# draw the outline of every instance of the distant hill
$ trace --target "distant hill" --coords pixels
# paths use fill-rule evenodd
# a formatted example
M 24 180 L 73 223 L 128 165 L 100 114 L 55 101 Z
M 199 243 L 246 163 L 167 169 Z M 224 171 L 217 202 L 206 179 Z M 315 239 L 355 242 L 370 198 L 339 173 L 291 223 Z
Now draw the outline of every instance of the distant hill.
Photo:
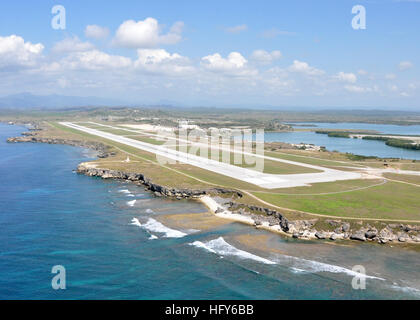
M 48 108 L 50 109 L 72 107 L 89 106 L 117 106 L 128 105 L 123 101 L 119 101 L 115 99 L 102 98 L 93 96 L 89 97 L 68 96 L 52 94 L 54 95 L 36 95 L 29 93 L 21 93 L 17 94 L 0 97 L 0 109 L 16 109 L 39 108 Z

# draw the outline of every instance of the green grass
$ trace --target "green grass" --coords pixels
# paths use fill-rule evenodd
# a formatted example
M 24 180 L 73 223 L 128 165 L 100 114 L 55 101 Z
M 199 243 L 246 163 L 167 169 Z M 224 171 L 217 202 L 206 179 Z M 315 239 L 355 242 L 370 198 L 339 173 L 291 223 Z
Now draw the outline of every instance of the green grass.
M 319 158 L 308 156 L 302 156 L 290 154 L 275 152 L 265 151 L 265 155 L 268 156 L 281 159 L 300 162 L 313 165 L 326 166 L 344 166 L 347 164 L 339 161 L 338 161 Z M 350 163 L 347 159 L 347 163 L 350 166 L 359 166 L 358 164 Z
M 315 183 L 310 186 L 295 187 L 291 188 L 268 189 L 264 189 L 264 193 L 288 194 L 293 195 L 317 194 L 332 193 L 341 192 L 345 192 L 361 188 L 365 188 L 374 186 L 383 183 L 383 180 L 377 179 L 358 179 L 356 180 L 349 180 L 329 182 L 319 183 Z
M 390 173 L 386 173 L 382 175 L 385 177 L 394 180 L 402 181 L 415 184 L 420 185 L 420 176 L 418 175 L 414 175 L 398 174 Z
M 258 197 L 275 205 L 292 209 L 308 212 L 334 216 L 366 218 L 416 220 L 420 220 L 420 206 L 419 202 L 420 190 L 418 187 L 399 183 L 389 182 L 383 185 L 363 190 L 339 194 L 308 196 L 307 195 L 295 196 L 272 194 L 267 194 L 259 192 L 253 193 Z

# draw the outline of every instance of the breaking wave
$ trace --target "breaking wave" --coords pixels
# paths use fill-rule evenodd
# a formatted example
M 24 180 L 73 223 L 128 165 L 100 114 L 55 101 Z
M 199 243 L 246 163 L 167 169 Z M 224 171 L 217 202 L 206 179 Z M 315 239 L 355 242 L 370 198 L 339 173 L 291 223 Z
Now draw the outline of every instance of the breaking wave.
M 131 200 L 133 201 L 128 201 L 127 204 L 128 206 L 133 207 L 137 201 L 138 200 Z
M 143 226 L 146 230 L 159 233 L 163 233 L 165 238 L 180 238 L 186 236 L 187 234 L 183 232 L 166 227 L 166 226 L 159 222 L 151 218 L 149 218 L 147 222 L 148 223 L 143 224 Z
M 260 262 L 267 264 L 275 264 L 275 262 L 269 260 L 239 249 L 231 245 L 224 240 L 222 236 L 216 239 L 206 242 L 196 241 L 190 244 L 196 247 L 205 249 L 210 252 L 224 256 L 236 256 L 243 259 L 248 259 Z
M 285 265 L 289 266 L 294 273 L 308 273 L 306 272 L 315 273 L 323 272 L 336 273 L 341 273 L 346 274 L 353 277 L 357 276 L 360 277 L 364 277 L 370 279 L 385 280 L 385 279 L 373 276 L 365 275 L 347 268 L 342 267 L 321 262 L 314 261 L 296 257 L 283 255 L 276 259 L 279 264 Z
M 140 227 L 142 226 L 140 222 L 137 218 L 133 218 L 131 221 L 131 225 L 134 225 Z

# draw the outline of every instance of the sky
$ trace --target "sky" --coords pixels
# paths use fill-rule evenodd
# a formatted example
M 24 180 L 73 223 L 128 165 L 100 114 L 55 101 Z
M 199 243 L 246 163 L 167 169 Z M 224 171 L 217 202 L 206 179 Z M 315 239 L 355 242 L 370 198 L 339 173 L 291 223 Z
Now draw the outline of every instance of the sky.
M 39 95 L 55 94 L 77 96 L 95 96 L 139 104 L 171 104 L 181 106 L 249 107 L 384 108 L 399 110 L 420 110 L 420 0 L 331 1 L 227 0 L 198 1 L 188 0 L 166 1 L 100 1 L 96 0 L 26 1 L 1 1 L 0 9 L 0 96 L 28 92 Z M 59 10 L 52 9 L 59 5 Z

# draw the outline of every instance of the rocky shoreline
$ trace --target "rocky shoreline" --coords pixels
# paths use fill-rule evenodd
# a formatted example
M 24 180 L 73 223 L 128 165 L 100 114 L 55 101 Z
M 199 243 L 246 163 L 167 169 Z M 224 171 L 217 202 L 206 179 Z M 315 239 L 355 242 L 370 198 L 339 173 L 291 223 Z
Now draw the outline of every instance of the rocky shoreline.
M 168 197 L 180 200 L 185 199 L 198 200 L 205 195 L 220 196 L 227 200 L 213 213 L 217 214 L 227 212 L 241 216 L 253 222 L 254 227 L 277 231 L 291 237 L 299 239 L 338 240 L 375 241 L 381 244 L 392 243 L 415 243 L 420 244 L 420 226 L 415 226 L 399 224 L 390 224 L 382 223 L 383 226 L 380 231 L 376 228 L 368 224 L 364 226 L 361 220 L 359 230 L 352 230 L 350 223 L 339 220 L 325 220 L 325 223 L 335 231 L 318 230 L 314 227 L 320 219 L 289 221 L 281 212 L 267 208 L 245 204 L 235 201 L 243 196 L 239 191 L 220 188 L 202 190 L 180 189 L 166 187 L 153 183 L 151 179 L 140 173 L 132 173 L 100 168 L 90 163 L 80 163 L 77 169 L 77 173 L 93 177 L 99 177 L 103 179 L 114 179 L 128 181 L 141 185 L 158 197 Z M 35 131 L 43 130 L 36 126 L 32 130 L 23 133 L 21 137 L 14 137 L 6 139 L 8 143 L 34 143 L 63 144 L 82 147 L 97 151 L 99 158 L 105 158 L 114 155 L 104 143 L 92 142 L 54 138 L 46 138 L 37 136 Z

